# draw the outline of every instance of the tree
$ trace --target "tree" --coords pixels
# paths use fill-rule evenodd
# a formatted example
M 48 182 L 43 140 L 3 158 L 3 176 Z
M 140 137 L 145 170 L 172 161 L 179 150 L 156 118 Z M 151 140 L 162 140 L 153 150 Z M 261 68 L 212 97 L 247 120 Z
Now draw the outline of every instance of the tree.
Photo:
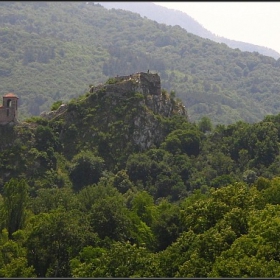
M 71 277 L 70 266 L 70 261 L 85 245 L 94 245 L 97 239 L 95 234 L 91 233 L 86 219 L 82 218 L 82 213 L 75 210 L 67 211 L 62 208 L 58 208 L 46 213 L 41 213 L 33 218 L 30 222 L 30 232 L 26 243 L 28 263 L 34 267 L 37 277 Z
M 249 184 L 253 184 L 257 179 L 257 175 L 255 171 L 253 170 L 247 170 L 243 173 L 243 177 L 242 175 L 244 182 L 245 182 Z
M 100 157 L 94 155 L 88 151 L 87 152 L 83 151 L 78 154 L 73 158 L 72 163 L 70 167 L 69 176 L 71 180 L 73 183 L 73 187 L 75 191 L 79 191 L 80 190 L 84 187 L 88 185 L 95 184 L 98 182 L 102 175 L 102 173 L 104 169 L 104 160 Z
M 159 271 L 159 265 L 157 256 L 154 254 L 149 252 L 145 247 L 132 244 L 128 242 L 113 242 L 108 249 L 88 247 L 84 248 L 76 258 L 71 261 L 72 271 L 74 277 L 114 277 L 121 278 L 125 277 L 129 278 L 142 277 L 159 277 L 163 275 Z
M 156 210 L 156 214 L 154 222 L 151 227 L 156 237 L 156 249 L 160 251 L 166 249 L 170 245 L 178 238 L 181 231 L 181 221 L 179 207 L 175 204 L 171 204 L 164 198 L 157 207 Z
M 208 117 L 204 116 L 203 116 L 198 123 L 198 127 L 200 131 L 204 133 L 207 132 L 211 132 L 213 128 L 212 122 L 211 121 Z
M 151 176 L 151 168 L 152 162 L 149 157 L 145 154 L 141 153 L 137 154 L 130 155 L 127 161 L 126 166 L 127 172 L 131 181 L 135 183 L 138 181 L 142 182 L 143 185 L 146 186 Z
M 76 208 L 77 206 L 77 198 L 74 194 L 72 189 L 70 188 L 54 188 L 48 189 L 40 188 L 36 193 L 36 197 L 32 198 L 31 203 L 31 208 L 34 214 L 38 214 L 42 212 L 48 212 L 55 209 L 59 207 L 62 207 L 67 210 L 71 210 Z
M 129 178 L 128 174 L 127 174 L 126 170 L 119 170 L 114 177 L 113 182 L 113 186 L 116 187 L 119 192 L 123 194 L 127 192 L 127 191 L 133 187 L 133 185 Z
M 150 227 L 155 217 L 155 211 L 153 197 L 150 195 L 145 191 L 140 192 L 140 190 L 134 197 L 132 201 L 132 211 L 136 213 L 140 219 L 144 222 Z
M 9 238 L 12 238 L 12 234 L 16 231 L 22 228 L 24 224 L 26 212 L 26 208 L 28 196 L 28 185 L 24 179 L 16 179 L 12 178 L 11 180 L 4 185 L 3 196 L 3 211 L 5 223 L 3 226 L 7 228 L 9 234 Z
M 199 131 L 193 130 L 195 129 L 189 130 L 185 130 L 179 129 L 173 131 L 167 136 L 165 140 L 161 146 L 161 148 L 165 149 L 169 152 L 173 153 L 174 154 L 185 153 L 190 156 L 192 155 L 196 156 L 198 155 L 200 150 L 201 140 Z
M 92 228 L 94 232 L 96 232 L 101 239 L 105 239 L 107 237 L 113 240 L 121 241 L 130 239 L 130 235 L 131 221 L 129 217 L 129 213 L 125 206 L 124 199 L 121 195 L 118 195 L 113 197 L 108 196 L 104 198 L 99 198 L 92 206 L 89 215 L 90 223 Z
M 51 128 L 52 127 L 41 125 L 40 125 L 36 128 L 35 135 L 36 142 L 35 147 L 40 151 L 47 151 L 49 147 L 50 148 L 58 148 L 59 146 L 59 140 Z
M 51 111 L 55 111 L 56 110 L 63 104 L 62 100 L 57 100 L 59 101 L 54 102 L 51 107 Z
M 19 230 L 13 233 L 13 240 L 8 238 L 8 232 L 5 228 L 0 235 L 0 277 L 6 278 L 15 277 L 13 278 L 20 277 L 36 277 L 34 267 L 28 265 L 28 262 L 26 256 L 26 249 L 23 245 L 24 241 L 26 237 L 26 232 Z

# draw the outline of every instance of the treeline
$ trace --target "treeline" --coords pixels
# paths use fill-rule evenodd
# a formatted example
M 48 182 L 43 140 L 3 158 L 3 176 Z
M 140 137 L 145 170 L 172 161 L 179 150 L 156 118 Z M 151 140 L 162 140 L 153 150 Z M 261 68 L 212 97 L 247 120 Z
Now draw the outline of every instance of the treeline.
M 279 60 L 256 53 L 244 52 L 191 34 L 179 26 L 169 26 L 141 17 L 137 14 L 122 10 L 107 10 L 100 5 L 70 2 L 66 3 L 50 2 L 1 2 L 0 52 L 0 72 L 1 80 L 0 91 L 4 94 L 10 91 L 19 96 L 21 119 L 46 111 L 55 101 L 62 100 L 66 102 L 86 92 L 89 84 L 101 84 L 111 76 L 125 75 L 148 70 L 159 73 L 162 79 L 162 86 L 169 91 L 174 90 L 184 103 L 192 121 L 198 121 L 206 114 L 214 124 L 231 124 L 240 120 L 251 123 L 261 121 L 266 115 L 278 113 L 280 108 L 279 97 Z
M 77 192 L 68 187 L 54 188 L 42 188 L 33 196 L 29 194 L 29 186 L 25 179 L 12 179 L 5 184 L 0 204 L 1 214 L 0 257 L 0 277 L 7 277 L 277 277 L 279 273 L 278 234 L 279 224 L 280 181 L 278 177 L 270 180 L 260 177 L 253 183 L 237 182 L 218 188 L 206 188 L 199 190 L 175 203 L 165 198 L 155 201 L 152 195 L 144 190 L 137 189 L 126 173 L 122 172 L 108 178 L 103 177 L 97 184 L 90 185 Z
M 265 117 L 263 121 L 255 124 L 240 122 L 230 125 L 213 125 L 207 116 L 195 124 L 179 116 L 161 120 L 166 126 L 166 135 L 161 142 L 144 151 L 136 151 L 128 140 L 120 153 L 115 143 L 121 136 L 126 137 L 118 127 L 124 126 L 120 121 L 108 122 L 105 127 L 113 127 L 118 124 L 115 129 L 104 131 L 88 126 L 103 107 L 101 102 L 94 107 L 89 104 L 88 109 L 82 102 L 85 97 L 93 99 L 94 93 L 70 102 L 70 124 L 67 130 L 63 119 L 57 118 L 49 121 L 40 117 L 34 117 L 17 126 L 1 126 L 1 148 L 0 161 L 1 187 L 0 212 L 1 216 L 0 257 L 0 277 L 275 277 L 279 274 L 278 239 L 280 190 L 279 169 L 279 157 L 280 115 Z M 126 107 L 116 107 L 119 115 L 133 113 L 135 108 L 125 101 Z M 89 134 L 95 133 L 98 137 L 90 141 L 85 134 L 86 127 Z M 109 99 L 104 98 L 106 105 Z

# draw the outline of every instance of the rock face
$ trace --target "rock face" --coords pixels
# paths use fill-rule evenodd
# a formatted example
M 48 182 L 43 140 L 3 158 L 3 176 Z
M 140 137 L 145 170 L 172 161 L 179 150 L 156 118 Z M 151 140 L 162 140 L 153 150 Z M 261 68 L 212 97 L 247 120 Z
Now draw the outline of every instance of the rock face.
M 158 74 L 140 72 L 132 75 L 115 77 L 111 82 L 111 84 L 106 84 L 103 88 L 104 96 L 110 96 L 116 99 L 129 98 L 129 96 L 138 93 L 142 94 L 144 98 L 138 105 L 142 106 L 143 110 L 139 111 L 131 120 L 133 124 L 133 133 L 127 138 L 132 138 L 132 142 L 139 147 L 140 150 L 145 150 L 153 145 L 162 141 L 164 137 L 162 123 L 158 120 L 156 116 L 159 116 L 167 118 L 173 115 L 181 115 L 187 118 L 187 114 L 184 105 L 180 102 L 178 102 L 171 98 L 167 92 L 162 91 L 160 78 Z M 117 104 L 119 100 L 115 100 L 114 104 Z
M 67 105 L 66 104 L 62 104 L 57 110 L 49 112 L 43 112 L 39 115 L 42 117 L 48 120 L 50 120 L 59 115 L 64 113 L 67 109 Z
M 137 92 L 143 94 L 145 98 L 145 105 L 150 109 L 156 114 L 159 114 L 165 117 L 169 117 L 175 113 L 176 114 L 187 116 L 185 108 L 182 104 L 175 104 L 167 95 L 162 93 L 161 87 L 161 83 L 160 78 L 158 74 L 147 73 L 143 72 L 138 73 L 126 76 L 118 76 L 114 78 L 112 84 L 107 84 L 103 87 L 107 94 L 113 94 L 117 97 L 127 96 L 128 92 Z M 94 89 L 92 90 L 98 89 L 98 87 Z
M 114 139 L 115 150 L 123 151 L 129 143 L 132 147 L 137 146 L 136 150 L 144 150 L 160 143 L 166 135 L 164 135 L 165 128 L 163 119 L 168 118 L 174 115 L 180 115 L 187 118 L 187 114 L 182 102 L 176 100 L 161 88 L 160 78 L 158 74 L 140 72 L 135 74 L 110 78 L 105 84 L 95 87 L 91 87 L 90 92 L 76 102 L 71 102 L 66 106 L 61 107 L 57 110 L 49 113 L 45 113 L 40 116 L 53 120 L 59 118 L 63 118 L 65 122 L 65 126 L 60 135 L 67 141 L 66 136 L 68 128 L 73 124 L 77 127 L 79 138 L 88 143 L 95 145 L 99 140 L 95 137 L 100 133 L 110 134 Z

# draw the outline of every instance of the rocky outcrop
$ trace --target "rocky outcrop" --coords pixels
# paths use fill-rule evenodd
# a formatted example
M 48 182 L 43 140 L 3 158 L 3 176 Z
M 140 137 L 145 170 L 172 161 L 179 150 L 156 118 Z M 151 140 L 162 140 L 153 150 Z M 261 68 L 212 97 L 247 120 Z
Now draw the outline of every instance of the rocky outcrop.
M 66 123 L 61 133 L 62 141 L 68 141 L 68 130 L 73 123 L 77 129 L 77 133 L 75 137 L 80 137 L 84 141 L 93 145 L 99 141 L 96 137 L 100 132 L 112 135 L 111 137 L 118 139 L 113 144 L 116 150 L 123 150 L 129 142 L 131 147 L 138 146 L 137 150 L 144 150 L 162 142 L 165 136 L 164 131 L 165 131 L 163 119 L 168 118 L 174 115 L 180 115 L 187 118 L 187 114 L 184 106 L 181 101 L 176 100 L 165 91 L 161 89 L 161 82 L 158 74 L 140 72 L 135 74 L 110 78 L 105 84 L 90 88 L 90 92 L 75 101 L 71 101 L 68 105 L 64 105 L 55 111 L 41 114 L 41 116 L 49 120 L 56 120 L 62 117 Z M 114 127 L 118 127 L 117 131 Z
M 106 84 L 102 87 L 97 87 L 92 89 L 93 92 L 102 88 L 105 94 L 112 94 L 119 98 L 126 97 L 131 92 L 137 92 L 143 94 L 145 98 L 145 105 L 150 109 L 156 114 L 159 114 L 165 117 L 170 117 L 173 113 L 187 116 L 185 107 L 182 103 L 174 102 L 174 100 L 170 99 L 169 95 L 162 93 L 161 84 L 160 78 L 158 74 L 154 74 L 150 73 L 142 72 L 126 76 L 118 76 L 111 80 L 111 84 Z
M 182 103 L 171 98 L 169 94 L 161 89 L 161 82 L 158 74 L 140 72 L 138 73 L 127 76 L 119 76 L 111 79 L 109 84 L 105 84 L 102 89 L 103 97 L 109 96 L 116 100 L 113 104 L 117 104 L 120 99 L 128 98 L 136 93 L 140 93 L 144 96 L 143 100 L 139 101 L 139 106 L 142 106 L 143 110 L 138 112 L 138 113 L 131 121 L 133 124 L 133 131 L 131 137 L 133 141 L 132 142 L 138 146 L 140 150 L 144 150 L 156 143 L 160 143 L 164 138 L 162 125 L 156 116 L 159 115 L 163 117 L 170 117 L 175 114 L 185 116 L 187 119 L 187 114 L 184 106 Z M 101 90 L 100 86 L 97 90 Z
M 66 104 L 62 104 L 58 109 L 53 111 L 47 112 L 43 112 L 39 115 L 42 117 L 48 120 L 50 120 L 62 114 L 67 111 L 67 106 Z

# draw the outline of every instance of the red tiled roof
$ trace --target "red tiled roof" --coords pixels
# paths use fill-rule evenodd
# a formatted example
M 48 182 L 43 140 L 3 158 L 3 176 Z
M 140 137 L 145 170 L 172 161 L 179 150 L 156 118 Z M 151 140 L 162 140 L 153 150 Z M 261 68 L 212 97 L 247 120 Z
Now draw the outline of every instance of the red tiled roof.
M 6 93 L 8 94 L 4 95 L 4 97 L 14 97 L 18 98 L 15 94 L 11 93 Z

